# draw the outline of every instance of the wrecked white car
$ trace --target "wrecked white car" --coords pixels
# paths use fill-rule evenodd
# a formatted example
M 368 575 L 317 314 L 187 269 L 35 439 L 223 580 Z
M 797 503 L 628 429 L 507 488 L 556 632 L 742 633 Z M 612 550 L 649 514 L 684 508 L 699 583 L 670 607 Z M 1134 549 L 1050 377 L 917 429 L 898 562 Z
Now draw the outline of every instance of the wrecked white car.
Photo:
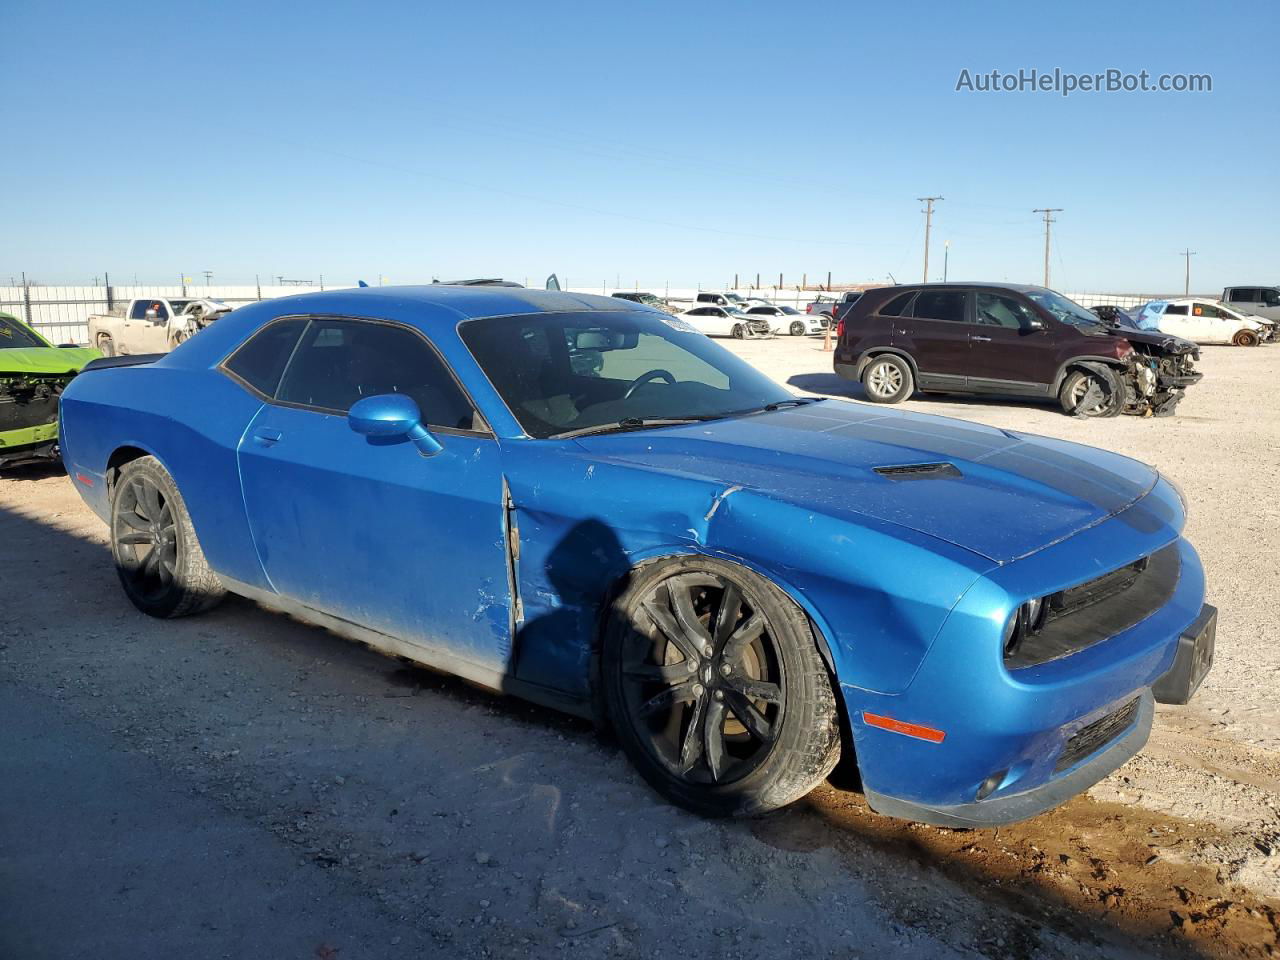
M 88 318 L 89 342 L 105 356 L 150 354 L 167 352 L 195 334 L 218 318 L 230 312 L 233 308 L 221 301 L 207 298 L 181 299 L 154 298 L 137 298 L 104 314 L 93 314 Z

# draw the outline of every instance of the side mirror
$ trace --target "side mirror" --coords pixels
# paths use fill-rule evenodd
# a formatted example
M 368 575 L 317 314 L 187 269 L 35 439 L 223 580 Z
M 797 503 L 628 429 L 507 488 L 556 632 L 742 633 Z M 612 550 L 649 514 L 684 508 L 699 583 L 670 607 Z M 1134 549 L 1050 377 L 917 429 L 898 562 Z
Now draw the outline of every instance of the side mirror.
M 433 456 L 444 448 L 439 442 L 421 423 L 421 414 L 417 404 L 412 398 L 402 394 L 384 394 L 364 398 L 356 402 L 348 411 L 348 425 L 354 432 L 376 439 L 406 438 L 413 442 L 423 456 Z
M 1044 332 L 1047 330 L 1047 326 L 1044 321 L 1038 318 L 1032 318 L 1028 320 L 1027 329 L 1032 332 Z
M 156 310 L 152 309 L 147 309 L 145 312 L 145 317 L 147 320 L 154 321 L 158 319 L 158 314 Z

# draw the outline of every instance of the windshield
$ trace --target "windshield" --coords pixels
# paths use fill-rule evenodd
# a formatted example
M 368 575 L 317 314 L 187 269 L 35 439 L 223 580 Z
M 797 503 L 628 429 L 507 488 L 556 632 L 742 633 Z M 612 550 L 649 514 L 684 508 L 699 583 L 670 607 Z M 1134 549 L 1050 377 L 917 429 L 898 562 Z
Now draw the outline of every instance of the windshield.
M 35 333 L 12 317 L 0 313 L 0 349 L 9 348 L 45 348 L 51 346 Z
M 1076 326 L 1101 326 L 1099 318 L 1083 307 L 1055 292 L 1047 289 L 1040 288 L 1027 291 L 1026 295 L 1038 305 L 1049 311 L 1054 317 L 1062 322 Z
M 577 312 L 566 314 L 545 313 L 470 320 L 460 325 L 460 336 L 525 432 L 538 439 L 605 425 L 634 426 L 634 421 L 708 419 L 760 409 L 769 404 L 793 400 L 792 395 L 753 367 L 699 333 L 683 319 L 631 313 Z

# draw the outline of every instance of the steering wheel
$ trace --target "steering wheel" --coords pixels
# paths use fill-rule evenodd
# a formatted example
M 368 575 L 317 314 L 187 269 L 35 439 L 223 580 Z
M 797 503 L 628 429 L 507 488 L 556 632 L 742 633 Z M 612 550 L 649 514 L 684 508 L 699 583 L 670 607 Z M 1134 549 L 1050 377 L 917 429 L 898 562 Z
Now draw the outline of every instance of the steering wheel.
M 668 370 L 658 368 L 650 370 L 636 378 L 628 387 L 623 396 L 623 399 L 629 399 L 638 388 L 656 379 L 664 379 L 668 384 L 675 385 L 676 379 Z

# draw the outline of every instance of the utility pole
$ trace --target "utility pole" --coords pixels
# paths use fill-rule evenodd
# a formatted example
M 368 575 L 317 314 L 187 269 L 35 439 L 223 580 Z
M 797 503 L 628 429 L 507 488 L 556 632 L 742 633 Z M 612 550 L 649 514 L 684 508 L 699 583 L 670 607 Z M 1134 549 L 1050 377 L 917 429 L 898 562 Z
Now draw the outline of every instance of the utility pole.
M 1037 208 L 1031 212 L 1036 213 L 1042 213 L 1044 218 L 1045 232 L 1044 275 L 1044 285 L 1047 289 L 1050 285 L 1050 244 L 1051 224 L 1055 221 L 1051 214 L 1057 212 L 1062 212 L 1063 208 Z
M 943 282 L 946 283 L 948 276 L 949 254 L 949 240 L 944 242 L 944 271 Z
M 206 288 L 211 284 L 212 271 L 206 270 L 202 272 L 205 277 L 206 281 Z
M 928 270 L 931 224 L 934 202 L 946 199 L 940 196 L 918 197 L 918 201 L 927 203 L 924 212 L 926 217 L 925 228 L 923 281 L 928 283 Z
M 1184 286 L 1184 296 L 1189 296 L 1189 277 L 1190 273 L 1189 268 L 1191 256 L 1196 255 L 1196 252 L 1190 251 L 1188 247 L 1180 255 L 1184 256 L 1186 264 Z

